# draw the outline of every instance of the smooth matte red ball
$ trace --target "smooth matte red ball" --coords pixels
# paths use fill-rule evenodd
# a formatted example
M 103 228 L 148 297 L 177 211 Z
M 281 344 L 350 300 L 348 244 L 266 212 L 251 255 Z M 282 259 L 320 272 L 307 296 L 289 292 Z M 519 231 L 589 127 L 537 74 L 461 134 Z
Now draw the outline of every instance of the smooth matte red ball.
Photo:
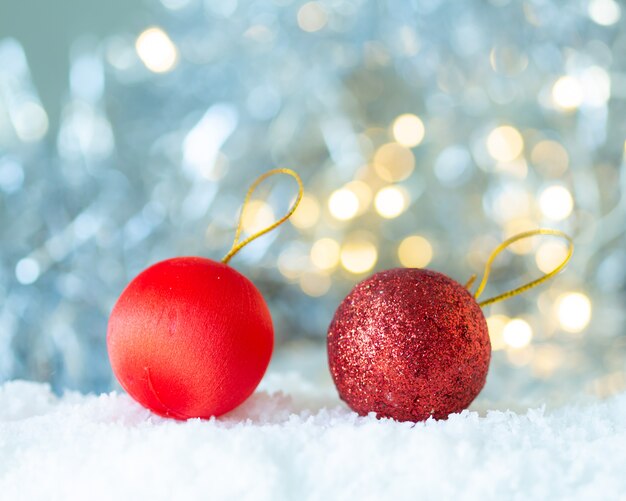
M 441 419 L 467 408 L 484 386 L 490 361 L 491 347 L 486 322 L 480 307 L 472 296 L 462 285 L 442 274 L 425 269 L 393 269 L 378 273 L 358 284 L 339 306 L 329 328 L 327 341 L 330 369 L 341 398 L 356 412 L 363 415 L 373 412 L 379 417 L 387 417 L 402 421 L 420 421 L 432 417 Z
M 113 371 L 123 388 L 137 401 L 159 415 L 181 419 L 219 416 L 237 407 L 252 394 L 266 371 L 273 348 L 273 328 L 269 310 L 261 294 L 248 279 L 227 265 L 200 257 L 180 257 L 159 262 L 139 274 L 124 290 L 113 309 L 108 324 L 107 345 Z

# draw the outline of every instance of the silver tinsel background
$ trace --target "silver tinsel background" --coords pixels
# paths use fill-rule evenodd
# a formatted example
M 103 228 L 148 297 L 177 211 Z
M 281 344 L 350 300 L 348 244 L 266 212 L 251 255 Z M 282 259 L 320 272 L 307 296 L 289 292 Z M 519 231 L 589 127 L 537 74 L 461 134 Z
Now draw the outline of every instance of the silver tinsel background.
M 248 185 L 257 175 L 277 165 L 298 170 L 306 184 L 306 197 L 291 222 L 247 247 L 230 263 L 253 280 L 271 304 L 280 348 L 309 340 L 322 348 L 327 326 L 339 301 L 356 282 L 373 271 L 395 266 L 429 266 L 463 282 L 473 273 L 480 273 L 491 248 L 512 233 L 541 226 L 563 229 L 574 237 L 577 251 L 567 271 L 544 287 L 486 309 L 495 352 L 485 398 L 531 399 L 538 394 L 554 401 L 587 395 L 607 395 L 626 388 L 626 344 L 623 309 L 626 278 L 626 175 L 623 164 L 626 134 L 626 12 L 613 0 L 572 1 L 332 0 L 313 1 L 164 0 L 153 4 L 153 18 L 105 40 L 78 39 L 71 54 L 70 84 L 58 134 L 53 138 L 23 51 L 14 39 L 0 40 L 0 299 L 0 379 L 21 378 L 50 381 L 56 389 L 105 390 L 113 385 L 104 342 L 108 313 L 125 284 L 150 263 L 176 255 L 202 255 L 219 260 L 230 246 L 239 208 Z M 549 270 L 563 256 L 564 244 L 553 238 L 537 238 L 500 258 L 487 291 L 495 294 Z M 245 225 L 250 231 L 286 210 L 296 190 L 290 180 L 276 178 L 254 204 Z

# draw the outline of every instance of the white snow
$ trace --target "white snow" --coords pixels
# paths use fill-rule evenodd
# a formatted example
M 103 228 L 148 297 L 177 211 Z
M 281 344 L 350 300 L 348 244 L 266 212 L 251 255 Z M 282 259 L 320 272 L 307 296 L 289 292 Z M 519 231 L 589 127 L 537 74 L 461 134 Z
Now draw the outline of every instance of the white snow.
M 614 499 L 626 495 L 626 395 L 579 407 L 571 406 L 548 412 L 534 409 L 519 415 L 510 411 L 464 412 L 445 420 L 414 424 L 357 416 L 340 403 L 331 386 L 311 385 L 295 374 L 269 374 L 260 390 L 240 408 L 219 420 L 178 422 L 154 416 L 123 394 L 84 395 L 69 393 L 60 398 L 53 395 L 46 385 L 21 381 L 9 382 L 0 387 L 0 500 L 220 500 L 308 500 L 453 499 Z

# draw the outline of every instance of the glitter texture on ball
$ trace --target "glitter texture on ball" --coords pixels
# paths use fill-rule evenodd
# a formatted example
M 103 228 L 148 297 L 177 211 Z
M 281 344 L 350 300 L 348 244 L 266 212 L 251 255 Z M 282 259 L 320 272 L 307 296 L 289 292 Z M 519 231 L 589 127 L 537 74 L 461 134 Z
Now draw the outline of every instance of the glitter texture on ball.
M 387 417 L 402 421 L 420 421 L 430 418 L 441 419 L 467 408 L 484 386 L 490 361 L 491 349 L 487 326 L 482 310 L 469 292 L 459 283 L 440 273 L 423 269 L 402 269 L 398 268 L 377 273 L 357 285 L 339 306 L 329 328 L 327 341 L 330 370 L 340 396 L 353 410 L 363 416 L 373 411 L 380 418 Z

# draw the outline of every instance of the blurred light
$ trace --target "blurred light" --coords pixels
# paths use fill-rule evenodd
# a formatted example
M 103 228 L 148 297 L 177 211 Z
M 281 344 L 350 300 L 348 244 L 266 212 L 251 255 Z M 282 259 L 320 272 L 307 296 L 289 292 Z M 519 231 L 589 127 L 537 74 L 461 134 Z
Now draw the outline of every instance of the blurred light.
M 36 102 L 32 101 L 24 101 L 17 109 L 13 118 L 13 124 L 17 135 L 23 142 L 32 142 L 37 141 L 43 138 L 48 130 L 48 117 L 42 106 Z
M 492 350 L 496 351 L 504 349 L 506 346 L 503 336 L 504 329 L 510 320 L 506 315 L 491 315 L 486 320 L 491 343 Z
M 539 198 L 539 203 L 541 210 L 545 217 L 555 221 L 559 221 L 568 217 L 572 213 L 574 201 L 571 194 L 567 188 L 559 185 L 555 185 L 547 188 L 542 192 Z
M 378 214 L 385 218 L 389 219 L 397 217 L 405 210 L 408 205 L 408 194 L 404 188 L 397 186 L 387 186 L 378 191 L 375 198 L 375 207 Z
M 528 172 L 528 166 L 526 161 L 524 157 L 520 157 L 510 162 L 498 162 L 495 167 L 498 171 L 507 173 L 512 177 L 519 179 L 526 179 Z
M 522 152 L 524 145 L 523 139 L 519 131 L 515 128 L 511 126 L 500 126 L 491 131 L 487 138 L 487 149 L 490 155 L 496 160 L 502 162 L 510 162 L 519 157 Z
M 562 350 L 556 346 L 548 345 L 543 346 L 538 346 L 535 351 L 532 361 L 532 369 L 534 374 L 540 377 L 547 378 L 551 376 L 563 363 L 563 354 Z
M 528 57 L 523 52 L 519 52 L 515 47 L 511 46 L 492 47 L 489 57 L 491 66 L 493 70 L 510 76 L 518 74 L 525 70 L 528 65 Z
M 341 247 L 340 259 L 342 266 L 348 271 L 355 274 L 363 273 L 369 271 L 375 266 L 378 256 L 378 252 L 375 245 L 367 239 L 359 237 L 350 239 Z
M 554 84 L 552 88 L 552 98 L 555 105 L 564 110 L 572 110 L 578 108 L 581 104 L 583 100 L 583 89 L 579 81 L 575 78 L 571 76 L 561 76 Z
M 331 278 L 325 274 L 310 272 L 304 272 L 300 278 L 300 287 L 304 293 L 312 297 L 320 297 L 327 293 L 331 285 Z
M 365 211 L 371 202 L 372 196 L 372 191 L 369 185 L 363 181 L 355 180 L 345 185 L 345 188 L 355 194 L 357 198 L 359 203 L 359 207 L 357 213 L 359 214 Z
M 558 177 L 565 173 L 569 165 L 569 156 L 565 148 L 558 142 L 550 140 L 544 140 L 537 143 L 533 148 L 531 154 L 531 160 L 535 166 L 541 170 L 543 174 L 553 177 Z
M 296 210 L 289 220 L 295 227 L 302 229 L 313 227 L 317 222 L 319 220 L 320 210 L 319 204 L 316 198 L 312 195 L 305 193 L 302 198 Z
M 588 7 L 588 14 L 591 19 L 598 24 L 605 26 L 609 26 L 618 22 L 621 16 L 621 9 L 619 4 L 613 0 L 590 0 Z
M 537 229 L 537 223 L 530 219 L 524 218 L 520 218 L 518 219 L 514 219 L 506 222 L 504 226 L 504 237 L 509 238 L 520 233 Z M 512 244 L 507 248 L 512 252 L 516 254 L 526 254 L 532 251 L 534 247 L 534 242 L 530 239 L 523 239 Z
M 17 264 L 15 270 L 15 275 L 18 281 L 22 284 L 26 285 L 34 283 L 38 278 L 40 274 L 40 268 L 39 264 L 35 259 L 29 258 L 22 258 Z
M 178 52 L 176 47 L 167 34 L 161 29 L 157 27 L 152 27 L 141 33 L 137 39 L 135 45 L 137 53 L 139 57 L 148 69 L 156 73 L 163 73 L 172 70 L 176 65 L 178 58 Z
M 403 114 L 396 118 L 393 124 L 393 134 L 395 141 L 404 146 L 409 148 L 414 147 L 420 144 L 424 138 L 425 130 L 422 120 L 414 114 Z
M 584 71 L 580 77 L 580 81 L 583 91 L 584 101 L 587 105 L 599 107 L 605 105 L 610 98 L 611 92 L 611 80 L 607 71 L 598 66 L 591 66 Z
M 357 213 L 359 209 L 359 201 L 357 195 L 353 192 L 345 188 L 341 188 L 332 193 L 328 201 L 328 206 L 332 216 L 339 220 L 348 220 L 353 218 Z
M 310 32 L 315 32 L 320 30 L 326 26 L 328 19 L 326 8 L 319 2 L 313 1 L 312 2 L 308 2 L 301 6 L 297 14 L 297 18 L 298 24 L 303 31 Z
M 563 242 L 551 241 L 542 244 L 538 249 L 535 256 L 537 267 L 544 273 L 548 273 L 556 268 L 559 264 L 563 262 L 567 254 L 567 247 Z
M 563 330 L 574 333 L 582 331 L 590 322 L 592 310 L 591 303 L 588 297 L 582 293 L 567 293 L 560 296 L 557 300 L 557 309 L 559 322 Z
M 398 248 L 398 256 L 401 263 L 404 267 L 413 268 L 425 268 L 430 262 L 433 255 L 433 250 L 429 241 L 424 237 L 418 235 L 414 235 L 406 238 L 401 242 Z
M 379 177 L 388 182 L 394 182 L 404 180 L 413 172 L 415 165 L 415 159 L 411 150 L 397 143 L 388 143 L 383 145 L 375 152 L 373 160 L 375 170 Z
M 505 344 L 513 348 L 521 348 L 527 346 L 531 341 L 533 334 L 531 326 L 524 320 L 517 318 L 509 321 L 504 327 L 502 332 L 502 336 Z
M 623 392 L 626 386 L 626 379 L 623 371 L 617 371 L 605 375 L 601 377 L 594 379 L 590 385 L 594 394 L 601 398 L 605 398 Z
M 494 197 L 491 209 L 494 219 L 503 222 L 507 222 L 513 219 L 527 218 L 530 214 L 532 202 L 532 198 L 529 192 L 521 184 L 509 184 L 498 187 Z
M 235 107 L 230 104 L 218 102 L 210 106 L 199 121 L 192 127 L 185 137 L 182 145 L 183 155 L 183 165 L 189 172 L 214 181 L 219 179 L 223 173 L 217 167 L 221 148 L 235 130 L 239 120 L 238 112 Z
M 251 234 L 263 230 L 272 224 L 275 220 L 274 212 L 269 204 L 260 200 L 251 200 L 245 208 L 242 220 L 242 227 L 244 232 Z
M 316 241 L 312 246 L 310 255 L 312 263 L 318 268 L 324 270 L 329 270 L 334 268 L 339 264 L 340 246 L 338 242 L 330 238 L 323 238 Z

